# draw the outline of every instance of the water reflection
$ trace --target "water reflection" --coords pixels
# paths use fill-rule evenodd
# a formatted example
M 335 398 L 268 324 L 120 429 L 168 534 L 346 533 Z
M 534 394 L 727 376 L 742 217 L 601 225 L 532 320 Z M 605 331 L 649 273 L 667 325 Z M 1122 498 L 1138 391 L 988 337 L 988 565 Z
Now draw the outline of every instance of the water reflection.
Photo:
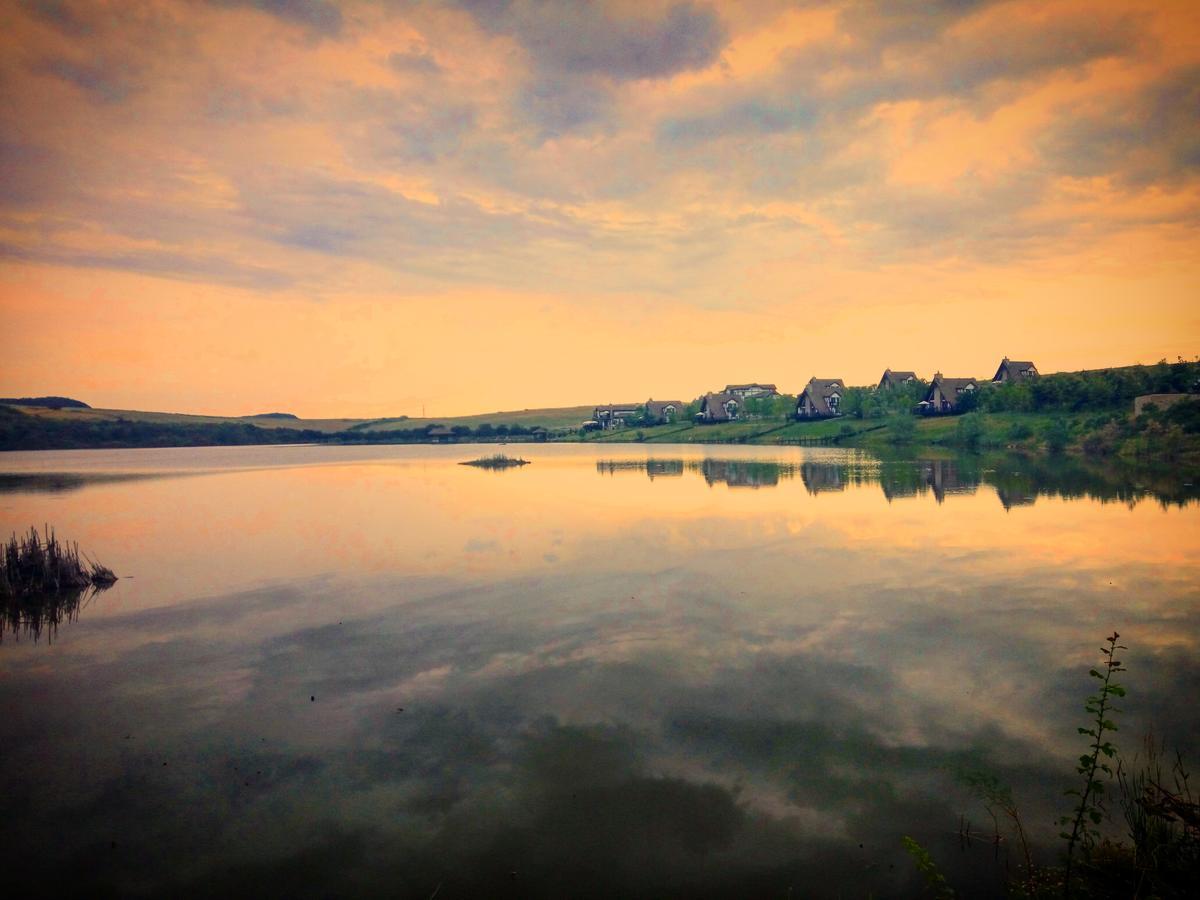
M 87 587 L 51 593 L 28 594 L 20 596 L 0 595 L 0 643 L 4 642 L 5 632 L 17 639 L 30 638 L 36 643 L 45 635 L 48 643 L 52 643 L 61 623 L 76 621 L 81 610 L 100 594 L 109 589 L 108 585 L 92 585 Z
M 709 485 L 724 484 L 730 487 L 777 487 L 781 481 L 799 476 L 808 494 L 844 491 L 849 485 L 876 484 L 888 501 L 930 495 L 940 504 L 949 496 L 974 494 L 982 484 L 992 488 L 1005 509 L 1032 505 L 1038 497 L 1085 498 L 1132 505 L 1144 498 L 1153 498 L 1163 505 L 1184 506 L 1200 498 L 1200 484 L 1190 482 L 1171 467 L 1140 467 L 1092 462 L 1069 457 L 1048 458 L 1009 454 L 994 454 L 918 459 L 847 458 L 829 462 L 809 460 L 798 462 L 767 459 L 718 458 L 688 459 L 659 458 L 598 460 L 595 467 L 600 474 L 643 473 L 649 477 L 680 476 L 686 472 L 701 475 Z
M 478 478 L 457 447 L 280 449 L 288 465 L 268 469 L 263 451 L 114 454 L 93 470 L 220 469 L 204 476 L 97 482 L 63 493 L 11 492 L 0 499 L 2 529 L 48 519 L 130 575 L 48 645 L 8 641 L 0 649 L 0 860 L 13 896 L 525 896 L 919 896 L 922 884 L 899 840 L 913 834 L 967 897 L 998 896 L 1003 857 L 959 852 L 956 824 L 985 816 L 949 773 L 982 768 L 1013 788 L 1042 860 L 1054 860 L 1058 817 L 1078 752 L 1080 709 L 1099 637 L 1117 627 L 1132 647 L 1121 733 L 1133 742 L 1151 725 L 1184 751 L 1200 744 L 1200 510 L 1177 476 L 1098 474 L 1089 464 L 989 457 L 900 460 L 824 448 L 691 448 L 607 447 L 548 445 L 521 450 L 535 461 L 517 478 Z

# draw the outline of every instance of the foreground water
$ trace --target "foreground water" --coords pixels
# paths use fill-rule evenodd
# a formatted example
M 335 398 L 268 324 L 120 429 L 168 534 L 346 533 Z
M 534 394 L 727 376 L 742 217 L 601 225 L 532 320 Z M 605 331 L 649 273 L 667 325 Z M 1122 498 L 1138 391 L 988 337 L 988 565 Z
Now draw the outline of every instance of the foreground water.
M 1015 458 L 891 459 L 829 449 L 520 445 L 531 466 L 493 473 L 456 464 L 495 447 L 270 447 L 0 454 L 0 528 L 5 534 L 47 521 L 126 578 L 59 624 L 6 626 L 0 648 L 0 860 L 21 894 L 485 897 L 645 896 L 914 897 L 920 884 L 899 838 L 915 836 L 969 896 L 998 895 L 1009 848 L 961 844 L 961 816 L 990 835 L 990 819 L 961 784 L 962 771 L 987 771 L 1010 784 L 1047 862 L 1080 742 L 1081 706 L 1101 638 L 1116 628 L 1131 648 L 1121 743 L 1132 751 L 1147 728 L 1192 752 L 1200 735 L 1200 512 L 1195 486 L 1171 472 L 1112 472 L 1077 463 Z

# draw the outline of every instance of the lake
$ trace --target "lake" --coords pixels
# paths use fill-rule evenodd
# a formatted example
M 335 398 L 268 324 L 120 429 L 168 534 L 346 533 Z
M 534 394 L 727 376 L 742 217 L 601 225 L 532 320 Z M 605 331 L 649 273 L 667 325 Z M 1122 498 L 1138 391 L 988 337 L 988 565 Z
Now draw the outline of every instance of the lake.
M 21 895 L 153 896 L 648 897 L 902 897 L 919 895 L 921 880 L 900 842 L 908 834 L 926 846 L 952 883 L 974 896 L 1002 896 L 1002 871 L 1017 861 L 1007 841 L 994 848 L 989 814 L 964 785 L 964 772 L 988 772 L 1010 786 L 1041 857 L 1051 862 L 1083 738 L 1077 734 L 1102 639 L 1116 628 L 1129 648 L 1119 746 L 1132 752 L 1148 729 L 1193 755 L 1200 735 L 1200 494 L 1178 473 L 1107 469 L 1083 461 L 1003 456 L 917 459 L 827 448 L 544 444 L 503 447 L 532 465 L 496 472 L 457 465 L 496 446 L 198 448 L 0 454 L 0 533 L 48 524 L 123 577 L 57 623 L 7 622 L 0 645 L 0 858 Z

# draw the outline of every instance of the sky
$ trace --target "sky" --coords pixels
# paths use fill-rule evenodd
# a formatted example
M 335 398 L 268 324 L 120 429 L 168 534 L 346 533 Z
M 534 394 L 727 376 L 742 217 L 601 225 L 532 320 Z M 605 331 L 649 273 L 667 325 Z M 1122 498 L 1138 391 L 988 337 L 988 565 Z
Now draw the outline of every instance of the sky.
M 331 0 L 0 0 L 0 395 L 66 394 L 101 407 L 227 414 L 286 411 L 309 417 L 466 414 L 493 410 L 693 397 L 731 382 L 773 382 L 794 393 L 813 375 L 871 384 L 885 368 L 990 377 L 1002 355 L 1033 360 L 1045 372 L 1195 357 L 1200 350 L 1200 3 L 928 0 L 707 3 L 696 0 L 570 3 L 538 0 L 336 3 Z

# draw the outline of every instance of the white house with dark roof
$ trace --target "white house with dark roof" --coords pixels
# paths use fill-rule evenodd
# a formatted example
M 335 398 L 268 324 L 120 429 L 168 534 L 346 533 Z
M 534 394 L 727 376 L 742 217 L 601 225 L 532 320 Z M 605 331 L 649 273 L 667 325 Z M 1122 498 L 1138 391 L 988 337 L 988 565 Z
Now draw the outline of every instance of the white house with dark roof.
M 916 380 L 916 375 L 914 371 L 892 370 L 886 367 L 878 385 L 879 390 L 885 390 L 895 388 L 912 382 Z
M 748 384 L 731 384 L 725 386 L 723 393 L 732 395 L 741 399 L 758 398 L 770 398 L 780 395 L 775 384 L 768 384 L 750 383 Z
M 841 378 L 823 379 L 812 377 L 797 400 L 796 414 L 797 418 L 805 419 L 834 417 L 840 415 L 840 403 L 845 391 L 845 383 Z
M 701 399 L 700 409 L 696 419 L 706 423 L 715 423 L 735 421 L 740 417 L 744 399 L 728 392 L 710 392 Z
M 960 377 L 954 378 L 945 377 L 937 371 L 924 399 L 920 405 L 925 412 L 940 413 L 953 412 L 958 406 L 961 397 L 965 394 L 975 394 L 979 389 L 979 383 L 976 379 Z
M 1014 361 L 1005 356 L 1002 360 L 992 381 L 998 384 L 1037 377 L 1039 373 L 1032 361 Z
M 648 418 L 663 423 L 670 423 L 676 421 L 683 412 L 685 405 L 682 401 L 675 400 L 657 401 L 650 399 L 645 404 Z

